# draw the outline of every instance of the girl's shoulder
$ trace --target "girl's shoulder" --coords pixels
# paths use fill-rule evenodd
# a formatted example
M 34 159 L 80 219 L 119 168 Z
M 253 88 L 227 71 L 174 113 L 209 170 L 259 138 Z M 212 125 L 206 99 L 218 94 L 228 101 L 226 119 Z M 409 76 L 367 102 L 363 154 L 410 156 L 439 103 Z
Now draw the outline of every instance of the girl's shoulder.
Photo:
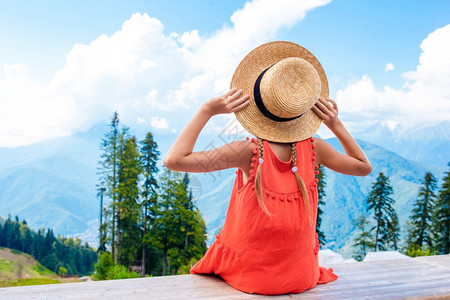
M 239 140 L 225 145 L 226 152 L 230 158 L 237 161 L 236 165 L 246 173 L 248 173 L 251 167 L 250 165 L 253 157 L 257 154 L 258 148 L 258 143 L 256 139 L 252 138 L 247 138 L 244 140 Z

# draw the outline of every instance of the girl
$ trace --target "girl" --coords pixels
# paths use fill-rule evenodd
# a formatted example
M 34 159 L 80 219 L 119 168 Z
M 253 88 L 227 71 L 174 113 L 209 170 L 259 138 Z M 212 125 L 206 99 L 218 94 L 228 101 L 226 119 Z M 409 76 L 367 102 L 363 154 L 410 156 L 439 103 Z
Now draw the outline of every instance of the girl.
M 225 222 L 221 232 L 202 259 L 191 269 L 191 273 L 211 273 L 219 275 L 233 287 L 248 293 L 271 294 L 298 293 L 311 288 L 320 283 L 327 283 L 337 278 L 332 269 L 326 269 L 318 266 L 318 240 L 315 231 L 318 199 L 317 190 L 317 164 L 321 164 L 335 171 L 348 175 L 365 176 L 371 172 L 372 167 L 365 154 L 340 121 L 336 103 L 328 97 L 328 85 L 325 73 L 319 62 L 308 50 L 294 43 L 278 41 L 262 45 L 248 54 L 238 66 L 232 79 L 231 88 L 228 92 L 205 103 L 181 133 L 162 162 L 169 169 L 185 172 L 208 172 L 231 168 L 238 168 Z M 201 131 L 210 118 L 216 115 L 235 113 L 238 120 L 246 130 L 257 137 L 256 139 L 237 141 L 209 151 L 193 152 L 194 146 Z M 322 121 L 339 140 L 346 154 L 339 153 L 326 142 L 313 136 Z

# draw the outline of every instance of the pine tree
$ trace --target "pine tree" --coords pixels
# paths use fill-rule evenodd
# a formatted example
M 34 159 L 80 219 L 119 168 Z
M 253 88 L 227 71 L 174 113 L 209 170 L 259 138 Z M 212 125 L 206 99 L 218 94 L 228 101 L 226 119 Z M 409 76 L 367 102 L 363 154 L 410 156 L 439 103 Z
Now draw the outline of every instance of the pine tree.
M 176 190 L 176 173 L 166 169 L 162 175 L 160 181 L 162 188 L 159 195 L 160 197 L 157 208 L 157 214 L 153 224 L 152 230 L 149 234 L 149 241 L 156 248 L 161 250 L 163 255 L 162 260 L 162 276 L 166 275 L 168 267 L 167 258 L 168 251 L 176 245 L 177 241 L 176 237 L 178 233 L 176 226 L 176 217 L 174 214 L 174 201 Z
M 141 143 L 141 161 L 143 182 L 142 191 L 142 224 L 143 237 L 142 242 L 142 275 L 144 275 L 146 269 L 147 253 L 146 255 L 148 241 L 149 239 L 147 235 L 156 218 L 157 212 L 157 193 L 158 185 L 156 175 L 158 172 L 157 163 L 160 152 L 157 150 L 158 148 L 157 144 L 154 140 L 151 132 L 148 132 L 145 139 Z
M 139 176 L 141 172 L 140 157 L 135 137 L 122 139 L 121 148 L 119 155 L 119 164 L 118 175 L 119 183 L 118 187 L 117 216 L 117 247 L 118 263 L 128 267 L 132 265 L 136 257 L 141 238 L 141 234 L 139 224 L 141 215 L 139 201 Z M 124 129 L 123 136 L 126 137 L 126 129 Z
M 412 226 L 413 228 L 411 241 L 417 246 L 422 247 L 425 242 L 429 248 L 432 248 L 432 237 L 431 224 L 432 214 L 434 202 L 436 197 L 435 192 L 437 181 L 435 177 L 429 172 L 427 172 L 422 182 L 422 186 L 420 187 L 418 197 L 414 204 L 411 217 L 410 217 Z
M 5 224 L 4 220 L 0 216 L 0 247 L 6 247 L 6 240 L 5 227 L 4 229 Z
M 3 227 L 5 239 L 5 245 L 7 248 L 11 248 L 12 247 L 13 235 L 13 223 L 10 215 L 8 215 L 8 219 L 5 222 Z
M 385 250 L 388 245 L 388 241 L 390 240 L 388 227 L 395 212 L 393 207 L 394 201 L 391 197 L 393 193 L 393 189 L 389 182 L 389 178 L 381 172 L 377 178 L 367 199 L 368 206 L 368 210 L 373 212 L 373 216 L 376 224 L 373 229 L 375 229 L 374 246 L 374 250 Z
M 193 257 L 199 259 L 204 253 L 206 249 L 206 230 L 202 219 L 198 211 L 192 201 L 192 194 L 186 189 L 189 182 L 188 178 L 179 173 L 165 170 L 160 181 L 162 187 L 159 194 L 160 198 L 158 202 L 158 215 L 154 223 L 150 236 L 150 243 L 163 252 L 162 265 L 162 275 L 166 275 L 167 273 L 176 274 L 179 268 L 190 261 Z
M 432 225 L 434 234 L 433 238 L 435 251 L 439 254 L 446 254 L 450 253 L 450 171 L 447 171 L 445 176 L 443 179 L 443 183 L 438 197 L 434 207 Z M 450 168 L 450 161 L 448 165 Z
M 324 245 L 326 243 L 326 239 L 325 235 L 320 229 L 322 218 L 323 211 L 321 207 L 325 204 L 324 199 L 326 195 L 325 188 L 326 184 L 325 179 L 325 175 L 324 170 L 325 170 L 322 165 L 319 165 L 318 173 L 317 176 L 318 182 L 317 186 L 318 190 L 318 207 L 317 216 L 316 231 L 318 235 L 319 243 L 320 245 Z
M 368 227 L 370 222 L 367 220 L 366 216 L 362 215 L 355 220 L 355 225 L 359 232 L 357 237 L 353 242 L 352 246 L 356 248 L 355 257 L 358 261 L 362 261 L 369 250 L 374 247 L 373 238 L 372 238 L 370 229 Z
M 104 231 L 103 233 L 103 237 L 108 237 L 109 232 L 111 246 L 112 260 L 116 262 L 116 224 L 117 218 L 116 211 L 118 196 L 117 197 L 118 189 L 118 170 L 120 142 L 122 138 L 119 129 L 119 117 L 117 112 L 115 112 L 110 122 L 109 131 L 105 134 L 100 147 L 102 152 L 99 164 L 100 184 L 99 182 L 98 190 L 105 188 L 106 191 L 105 196 L 109 196 L 111 202 L 105 210 L 105 226 L 102 226 Z
M 39 229 L 35 237 L 34 246 L 34 251 L 33 249 L 34 256 L 38 261 L 42 261 L 40 260 L 45 256 L 44 253 L 44 248 L 45 230 L 43 229 Z
M 181 256 L 182 260 L 177 267 L 179 268 L 193 259 L 200 259 L 206 251 L 206 227 L 199 211 L 194 205 L 192 192 L 189 187 L 190 180 L 188 175 L 186 172 L 183 176 L 181 189 L 180 201 L 180 205 L 183 209 L 183 213 L 180 213 L 181 219 L 181 231 L 184 236 L 184 246 L 181 252 Z
M 21 226 L 20 224 L 20 229 L 22 248 L 21 252 L 32 254 L 33 238 L 31 230 L 27 227 L 26 222 L 22 222 Z
M 15 216 L 15 220 L 12 224 L 12 231 L 11 248 L 19 250 L 21 250 L 22 246 L 22 244 L 20 238 L 21 237 L 20 230 L 20 224 L 18 216 Z
M 393 250 L 397 251 L 399 249 L 398 242 L 400 239 L 400 230 L 398 218 L 397 214 L 394 210 L 390 221 L 387 225 L 387 234 L 386 238 L 388 247 Z

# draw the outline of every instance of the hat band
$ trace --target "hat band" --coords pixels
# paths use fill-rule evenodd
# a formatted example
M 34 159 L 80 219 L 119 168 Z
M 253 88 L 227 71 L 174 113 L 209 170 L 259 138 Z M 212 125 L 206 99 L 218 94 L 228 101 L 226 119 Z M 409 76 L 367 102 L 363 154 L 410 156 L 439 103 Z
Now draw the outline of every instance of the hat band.
M 301 114 L 297 116 L 289 118 L 284 118 L 277 116 L 270 112 L 264 104 L 261 97 L 260 88 L 260 83 L 266 71 L 272 67 L 273 66 L 270 66 L 261 73 L 258 77 L 255 83 L 254 88 L 254 96 L 255 102 L 258 108 L 263 115 L 270 119 L 274 121 L 281 122 L 285 122 L 293 120 L 298 118 L 302 116 L 304 114 Z

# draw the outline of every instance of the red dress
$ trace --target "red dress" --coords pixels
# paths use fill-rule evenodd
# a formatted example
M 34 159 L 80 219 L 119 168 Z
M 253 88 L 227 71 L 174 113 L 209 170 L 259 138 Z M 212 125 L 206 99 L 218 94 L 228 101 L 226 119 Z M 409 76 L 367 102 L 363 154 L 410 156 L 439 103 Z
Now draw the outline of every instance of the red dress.
M 298 171 L 306 186 L 309 197 L 309 204 L 311 211 L 312 223 L 309 222 L 305 206 L 294 175 L 291 170 L 292 166 L 292 159 L 288 162 L 281 161 L 272 150 L 268 142 L 264 141 L 263 163 L 261 167 L 261 183 L 263 199 L 272 217 L 261 210 L 256 197 L 255 188 L 255 174 L 259 161 L 259 151 L 255 150 L 249 180 L 244 185 L 242 170 L 238 169 L 225 221 L 221 231 L 202 259 L 191 270 L 191 274 L 204 273 L 212 273 L 218 275 L 235 288 L 248 293 L 271 294 L 299 293 L 314 287 L 318 284 L 330 282 L 337 278 L 332 269 L 326 269 L 318 265 L 319 244 L 315 228 L 318 200 L 314 146 L 311 138 L 297 143 L 297 163 Z

